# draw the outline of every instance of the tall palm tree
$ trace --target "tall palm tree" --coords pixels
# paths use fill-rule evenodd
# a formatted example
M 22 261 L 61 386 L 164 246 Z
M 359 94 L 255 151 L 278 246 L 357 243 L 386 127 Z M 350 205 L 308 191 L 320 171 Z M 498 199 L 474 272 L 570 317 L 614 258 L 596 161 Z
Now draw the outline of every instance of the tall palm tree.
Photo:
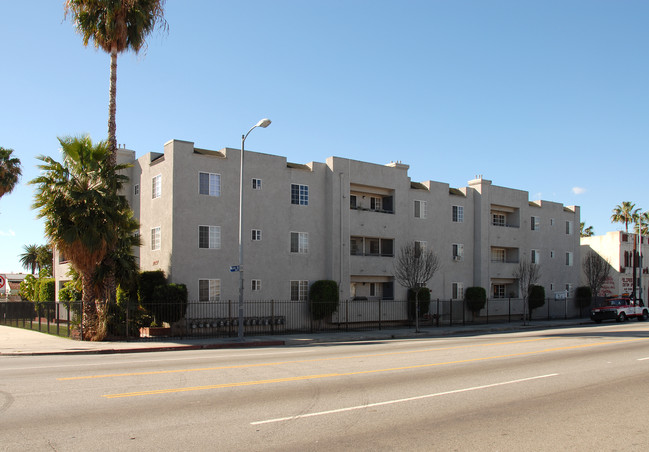
M 23 246 L 24 252 L 19 256 L 22 266 L 26 269 L 31 270 L 31 274 L 34 275 L 36 270 L 38 266 L 38 250 L 39 246 L 34 244 L 33 244 Z
M 628 224 L 634 222 L 639 214 L 641 209 L 635 208 L 635 204 L 627 201 L 621 203 L 621 205 L 617 205 L 613 210 L 613 213 L 611 217 L 611 222 L 616 223 L 624 223 L 625 227 L 625 232 L 629 233 L 628 232 Z
M 634 232 L 642 236 L 649 236 L 649 211 L 638 214 L 634 227 Z
M 33 208 L 38 209 L 37 217 L 45 219 L 45 232 L 51 243 L 61 251 L 80 275 L 83 288 L 83 313 L 84 339 L 98 340 L 103 339 L 105 332 L 102 316 L 106 313 L 106 299 L 98 298 L 96 271 L 110 252 L 118 247 L 122 231 L 131 230 L 134 222 L 132 213 L 125 198 L 117 194 L 128 177 L 118 173 L 129 165 L 112 166 L 103 164 L 111 151 L 106 142 L 94 144 L 88 136 L 83 137 L 59 139 L 63 156 L 63 164 L 49 157 L 39 156 L 41 175 L 29 183 L 37 186 Z
M 590 237 L 594 235 L 594 233 L 593 226 L 589 226 L 587 227 L 585 226 L 585 222 L 580 222 L 580 237 Z
M 10 157 L 14 150 L 0 147 L 0 198 L 4 195 L 12 192 L 22 173 L 19 159 L 15 157 Z
M 132 48 L 137 54 L 140 49 L 146 45 L 146 38 L 157 25 L 166 30 L 167 26 L 163 10 L 165 0 L 65 0 L 65 15 L 71 12 L 77 31 L 82 35 L 84 47 L 92 40 L 95 46 L 110 54 L 109 118 L 108 123 L 108 144 L 110 151 L 110 161 L 114 166 L 116 159 L 116 90 L 117 68 L 117 54 Z

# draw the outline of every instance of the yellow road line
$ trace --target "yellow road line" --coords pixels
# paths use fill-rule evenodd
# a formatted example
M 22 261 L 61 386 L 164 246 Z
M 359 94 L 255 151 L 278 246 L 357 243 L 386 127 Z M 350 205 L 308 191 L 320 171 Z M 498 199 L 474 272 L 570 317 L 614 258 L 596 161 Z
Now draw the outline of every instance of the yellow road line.
M 181 388 L 173 388 L 116 394 L 101 395 L 107 399 L 178 393 L 215 389 L 240 387 L 257 385 L 318 379 L 362 375 L 427 368 L 439 366 L 483 361 L 497 359 L 516 357 L 567 350 L 605 345 L 635 341 L 646 340 L 646 338 L 635 338 L 630 339 L 560 347 L 549 348 L 541 350 L 494 356 L 473 358 L 461 360 L 398 367 L 349 372 L 343 373 L 334 373 L 281 378 L 275 379 L 239 382 Z
M 397 352 L 389 352 L 373 354 L 357 355 L 345 357 L 322 358 L 315 358 L 300 360 L 294 360 L 266 363 L 223 366 L 182 369 L 154 371 L 111 374 L 71 377 L 57 378 L 57 380 L 62 381 L 94 379 L 136 376 L 170 374 L 176 373 L 220 370 L 246 368 L 262 367 L 313 362 L 329 361 L 375 357 L 399 355 L 452 350 L 468 348 L 494 346 L 533 342 L 548 340 L 548 338 L 536 338 L 530 339 L 484 344 L 475 344 L 459 346 L 445 347 Z

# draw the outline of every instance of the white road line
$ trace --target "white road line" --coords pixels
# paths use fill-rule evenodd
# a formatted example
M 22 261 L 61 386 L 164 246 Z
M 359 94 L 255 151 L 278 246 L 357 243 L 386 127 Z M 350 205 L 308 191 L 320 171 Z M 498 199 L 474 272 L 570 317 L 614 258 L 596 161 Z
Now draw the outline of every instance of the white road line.
M 649 357 L 644 357 L 646 358 L 640 358 L 636 360 L 640 361 L 649 360 Z
M 286 421 L 298 419 L 339 413 L 393 404 L 408 402 L 430 398 L 490 388 L 506 385 L 520 383 L 535 380 L 558 376 L 558 373 L 543 375 L 514 380 L 460 389 L 412 397 L 387 401 L 361 405 L 338 409 L 319 412 L 310 413 L 287 417 L 251 422 L 250 425 L 259 425 Z

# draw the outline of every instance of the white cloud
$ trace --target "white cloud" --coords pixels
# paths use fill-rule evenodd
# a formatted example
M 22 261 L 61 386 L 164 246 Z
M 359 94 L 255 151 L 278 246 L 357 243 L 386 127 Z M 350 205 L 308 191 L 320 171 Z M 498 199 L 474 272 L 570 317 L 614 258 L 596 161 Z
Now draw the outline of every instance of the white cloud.
M 0 236 L 4 236 L 13 237 L 16 235 L 14 231 L 12 230 L 6 231 L 0 230 Z
M 573 193 L 577 195 L 578 195 L 582 194 L 586 192 L 586 189 L 582 187 L 573 187 L 572 190 Z

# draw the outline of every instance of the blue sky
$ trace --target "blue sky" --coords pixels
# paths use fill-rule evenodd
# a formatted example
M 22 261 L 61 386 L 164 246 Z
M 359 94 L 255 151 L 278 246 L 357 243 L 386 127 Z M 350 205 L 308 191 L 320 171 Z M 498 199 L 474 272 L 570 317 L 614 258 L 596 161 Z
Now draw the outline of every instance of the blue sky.
M 434 180 L 461 187 L 478 174 L 498 185 L 529 191 L 530 198 L 581 206 L 581 218 L 599 234 L 622 227 L 609 221 L 612 209 L 625 200 L 649 211 L 646 188 L 649 111 L 649 2 L 618 0 L 385 1 L 353 0 L 320 2 L 299 0 L 253 1 L 167 0 L 165 13 L 169 26 L 168 34 L 153 33 L 145 52 L 120 54 L 118 65 L 117 140 L 138 155 L 160 150 L 168 139 L 189 140 L 206 149 L 240 146 L 240 135 L 265 116 L 274 124 L 249 136 L 247 149 L 285 156 L 293 162 L 323 161 L 331 155 L 382 164 L 397 160 L 409 164 L 413 181 Z M 70 21 L 63 21 L 63 0 L 0 1 L 0 51 L 4 59 L 0 73 L 0 146 L 13 149 L 24 165 L 20 186 L 0 199 L 0 273 L 25 271 L 18 262 L 24 245 L 45 243 L 42 224 L 31 209 L 34 188 L 25 183 L 38 175 L 36 155 L 59 156 L 57 136 L 88 134 L 96 141 L 107 135 L 109 55 L 83 44 Z

